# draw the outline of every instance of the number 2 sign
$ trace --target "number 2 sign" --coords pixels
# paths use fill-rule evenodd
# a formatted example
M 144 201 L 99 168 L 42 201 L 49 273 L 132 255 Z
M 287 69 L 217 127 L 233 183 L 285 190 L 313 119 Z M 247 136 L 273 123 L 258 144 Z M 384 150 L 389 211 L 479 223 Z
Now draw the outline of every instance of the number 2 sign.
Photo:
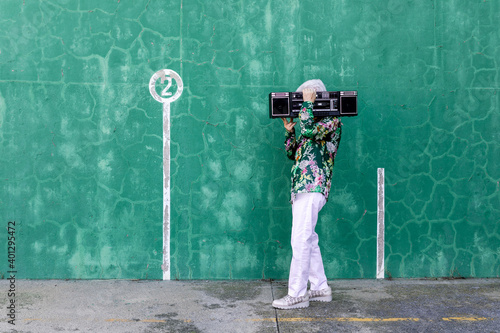
M 149 84 L 149 89 L 151 94 L 156 101 L 163 103 L 170 103 L 178 99 L 182 93 L 183 89 L 183 83 L 181 77 L 175 71 L 167 69 L 163 69 L 156 72 L 151 78 Z M 164 84 L 166 80 L 168 85 L 161 91 L 161 96 L 157 93 L 156 88 L 157 79 L 161 79 L 161 84 Z M 177 86 L 177 90 L 174 94 L 169 91 L 172 86 L 172 80 L 174 80 Z
M 181 77 L 174 71 L 167 69 L 163 69 L 156 72 L 151 78 L 149 84 L 149 89 L 151 94 L 155 100 L 163 104 L 163 262 L 162 267 L 164 280 L 170 280 L 170 192 L 170 103 L 178 99 L 183 91 L 183 83 Z M 161 85 L 167 84 L 161 91 L 161 97 L 156 90 L 156 83 L 161 78 Z M 177 87 L 175 93 L 169 91 L 173 85 L 174 79 Z

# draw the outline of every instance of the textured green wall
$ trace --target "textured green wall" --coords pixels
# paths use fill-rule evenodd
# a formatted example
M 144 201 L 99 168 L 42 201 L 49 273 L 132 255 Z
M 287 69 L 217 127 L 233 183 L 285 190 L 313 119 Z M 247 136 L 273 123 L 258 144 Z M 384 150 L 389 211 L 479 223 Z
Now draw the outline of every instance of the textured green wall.
M 0 187 L 0 224 L 16 219 L 18 278 L 162 278 L 162 108 L 147 91 L 150 76 L 162 67 L 177 71 L 184 81 L 184 94 L 172 104 L 171 139 L 171 278 L 286 278 L 291 257 L 290 236 L 289 172 L 292 165 L 283 152 L 284 131 L 280 120 L 268 120 L 268 92 L 294 90 L 306 79 L 321 78 L 330 90 L 359 90 L 359 117 L 344 119 L 343 137 L 336 160 L 334 187 L 317 229 L 329 278 L 375 278 L 376 244 L 376 169 L 386 168 L 386 274 L 395 277 L 461 276 L 500 277 L 500 142 L 499 131 L 500 5 L 497 1 L 469 0 L 285 1 L 273 0 L 251 1 L 139 0 L 92 1 L 88 0 L 0 1 Z M 0 237 L 0 246 L 5 249 L 6 237 Z M 2 275 L 6 270 L 6 257 L 0 268 Z

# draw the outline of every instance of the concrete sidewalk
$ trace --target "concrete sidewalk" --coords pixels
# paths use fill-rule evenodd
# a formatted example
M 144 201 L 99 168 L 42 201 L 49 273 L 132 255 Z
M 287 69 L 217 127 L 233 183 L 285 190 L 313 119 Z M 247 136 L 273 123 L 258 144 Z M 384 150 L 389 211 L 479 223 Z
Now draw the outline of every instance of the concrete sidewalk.
M 310 308 L 295 310 L 275 310 L 271 305 L 272 300 L 286 295 L 286 281 L 168 281 L 88 280 L 69 281 L 55 280 L 16 280 L 15 285 L 15 325 L 8 324 L 9 280 L 0 280 L 0 303 L 2 308 L 0 320 L 0 332 L 104 332 L 109 333 L 144 332 L 382 332 L 500 332 L 500 279 L 472 279 L 467 280 L 334 280 L 329 283 L 334 292 L 333 301 L 329 303 L 311 302 Z

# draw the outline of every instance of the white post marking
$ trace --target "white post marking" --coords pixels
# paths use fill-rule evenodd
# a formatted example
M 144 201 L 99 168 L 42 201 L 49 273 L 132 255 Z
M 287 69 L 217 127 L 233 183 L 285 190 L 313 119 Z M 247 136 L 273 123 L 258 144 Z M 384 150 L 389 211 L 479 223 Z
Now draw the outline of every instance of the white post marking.
M 163 105 L 163 263 L 162 267 L 163 273 L 163 280 L 170 280 L 170 120 L 170 102 L 164 102 Z
M 385 227 L 385 221 L 384 217 L 385 213 L 385 202 L 384 183 L 385 181 L 384 168 L 378 168 L 377 171 L 378 175 L 378 179 L 377 216 L 377 262 L 376 279 L 384 279 L 385 277 L 384 249 L 385 243 L 384 237 Z
M 170 260 L 170 216 L 171 212 L 170 185 L 170 103 L 179 98 L 183 90 L 183 83 L 181 78 L 175 71 L 164 69 L 155 73 L 151 78 L 149 84 L 149 90 L 154 99 L 163 104 L 163 262 L 162 266 L 163 274 L 163 280 L 170 280 L 171 269 Z M 167 86 L 161 91 L 161 96 L 156 92 L 156 81 L 160 78 L 163 85 L 167 80 Z M 177 90 L 174 95 L 168 91 L 172 85 L 172 80 L 176 80 Z M 167 98 L 160 97 L 162 96 L 171 96 Z

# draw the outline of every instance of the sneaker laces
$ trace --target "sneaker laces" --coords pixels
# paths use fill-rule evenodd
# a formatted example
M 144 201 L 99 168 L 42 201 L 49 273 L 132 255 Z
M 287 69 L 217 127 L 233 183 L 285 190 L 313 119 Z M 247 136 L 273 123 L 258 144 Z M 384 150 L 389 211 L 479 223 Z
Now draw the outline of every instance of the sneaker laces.
M 326 295 L 328 290 L 327 289 L 323 289 L 321 290 L 310 290 L 311 296 L 315 297 L 319 296 L 323 296 Z

